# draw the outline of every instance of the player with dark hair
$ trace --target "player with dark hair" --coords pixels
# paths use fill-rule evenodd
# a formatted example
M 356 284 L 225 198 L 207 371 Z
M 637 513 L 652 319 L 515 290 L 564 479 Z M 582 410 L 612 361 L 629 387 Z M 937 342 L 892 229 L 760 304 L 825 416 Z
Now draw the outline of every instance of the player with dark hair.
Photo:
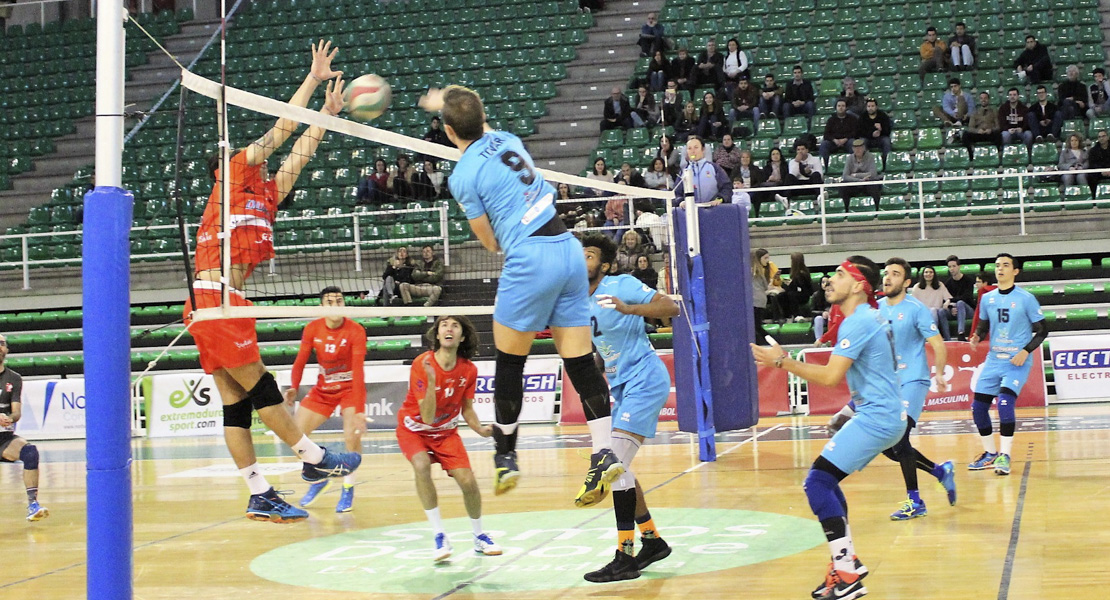
M 878 454 L 896 444 L 906 432 L 906 411 L 900 396 L 893 336 L 890 325 L 877 310 L 876 290 L 880 281 L 879 266 L 865 257 L 852 255 L 838 267 L 825 294 L 829 302 L 840 306 L 845 316 L 838 330 L 838 340 L 827 365 L 816 365 L 794 360 L 776 343 L 770 347 L 751 346 L 756 361 L 763 366 L 784 369 L 812 383 L 832 387 L 846 377 L 857 414 L 831 438 L 809 471 L 804 487 L 811 508 L 820 521 L 829 544 L 832 560 L 824 582 L 813 591 L 814 598 L 849 600 L 867 594 L 862 582 L 868 571 L 856 556 L 847 519 L 847 503 L 839 483 L 851 473 L 862 469 Z
M 974 389 L 973 418 L 978 429 L 984 449 L 983 453 L 968 466 L 969 470 L 984 470 L 993 467 L 997 475 L 1009 475 L 1011 468 L 1011 455 L 1016 422 L 1016 401 L 1033 365 L 1030 354 L 1039 351 L 1048 334 L 1048 329 L 1039 303 L 1031 293 L 1016 286 L 1015 277 L 1020 273 L 1021 263 L 1008 253 L 999 253 L 994 261 L 998 287 L 982 296 L 978 309 L 980 320 L 975 331 L 969 339 L 971 350 L 975 351 L 979 341 L 989 334 L 990 349 Z M 989 408 L 997 396 L 1000 427 L 1000 447 L 995 446 Z
M 630 275 L 608 275 L 616 264 L 617 247 L 610 238 L 600 233 L 590 233 L 582 239 L 592 299 L 591 318 L 594 344 L 605 363 L 605 369 L 614 399 L 613 413 L 620 416 L 612 431 L 613 450 L 626 470 L 613 484 L 612 491 L 618 534 L 618 547 L 613 561 L 596 571 L 585 574 L 585 580 L 598 583 L 638 578 L 645 567 L 670 555 L 671 549 L 658 533 L 645 501 L 642 488 L 631 470 L 632 461 L 644 440 L 655 436 L 660 411 L 669 396 L 671 380 L 666 368 L 652 346 L 645 329 L 645 319 L 675 318 L 679 312 L 677 304 L 665 294 L 661 294 Z M 637 523 L 641 532 L 642 550 L 634 556 L 634 533 Z
M 349 452 L 360 453 L 366 420 L 366 393 L 364 369 L 366 350 L 366 332 L 362 325 L 348 318 L 339 316 L 316 319 L 304 327 L 299 351 L 292 368 L 290 388 L 285 391 L 285 401 L 290 407 L 296 401 L 304 370 L 310 355 L 314 351 L 319 368 L 316 384 L 304 398 L 294 416 L 295 423 L 306 435 L 318 428 L 340 407 L 346 448 Z M 342 491 L 335 512 L 349 512 L 352 508 L 355 482 L 353 474 L 348 473 L 344 478 Z M 323 289 L 320 295 L 321 307 L 345 307 L 345 302 L 342 290 L 334 285 Z M 330 484 L 330 478 L 312 484 L 298 504 L 302 507 L 309 507 Z
M 0 462 L 10 462 L 21 461 L 23 465 L 23 479 L 28 500 L 27 521 L 39 521 L 49 516 L 49 510 L 38 503 L 39 468 L 39 455 L 37 447 L 15 434 L 15 425 L 20 419 L 22 415 L 21 405 L 22 379 L 21 375 L 5 365 L 9 349 L 6 338 L 0 334 Z
M 567 375 L 580 394 L 593 444 L 590 468 L 575 501 L 577 506 L 592 506 L 606 497 L 609 485 L 623 472 L 623 466 L 611 449 L 611 418 L 608 386 L 593 358 L 586 266 L 580 243 L 570 234 L 554 208 L 555 191 L 539 173 L 520 139 L 510 133 L 492 130 L 486 121 L 482 101 L 475 92 L 460 86 L 450 86 L 443 90 L 431 89 L 419 102 L 427 111 L 442 111 L 447 137 L 463 152 L 448 182 L 452 193 L 464 210 L 474 234 L 486 249 L 506 254 L 499 282 L 493 318 L 493 333 L 496 350 L 494 396 L 496 415 L 495 494 L 502 494 L 516 487 L 520 475 L 515 454 L 518 420 L 523 403 L 523 369 L 536 333 L 550 327 L 557 351 L 563 359 Z
M 452 548 L 442 524 L 436 491 L 431 474 L 431 464 L 436 461 L 459 485 L 472 526 L 475 553 L 488 556 L 501 555 L 502 551 L 483 530 L 481 519 L 481 495 L 457 426 L 460 414 L 471 429 L 483 437 L 490 437 L 493 433 L 493 427 L 481 424 L 473 408 L 473 401 L 476 388 L 477 368 L 471 361 L 479 343 L 478 333 L 469 319 L 463 316 L 439 316 L 425 335 L 432 349 L 419 356 L 412 362 L 408 394 L 399 412 L 396 433 L 401 450 L 413 467 L 417 492 L 434 532 L 434 561 L 443 561 L 451 555 Z
M 192 322 L 193 303 L 191 298 L 184 307 L 185 323 L 194 338 L 203 370 L 213 376 L 223 404 L 225 442 L 251 493 L 247 511 L 248 519 L 281 523 L 306 519 L 306 512 L 289 504 L 267 483 L 258 466 L 251 434 L 252 410 L 256 410 L 263 423 L 294 450 L 303 464 L 302 479 L 311 483 L 352 473 L 361 463 L 360 453 L 332 453 L 314 443 L 304 434 L 284 407 L 284 397 L 274 378 L 261 361 L 253 317 Z M 258 264 L 273 257 L 273 226 L 278 202 L 291 191 L 300 173 L 315 152 L 326 131 L 318 126 L 310 126 L 297 140 L 273 179 L 266 166 L 267 158 L 294 133 L 299 123 L 282 118 L 263 136 L 229 158 L 230 223 L 222 223 L 223 173 L 219 173 L 197 232 L 195 278 L 193 289 L 197 309 L 221 307 L 224 285 L 228 286 L 231 306 L 252 306 L 243 291 L 247 279 Z M 331 62 L 337 51 L 324 41 L 312 45 L 312 68 L 289 103 L 305 108 L 319 84 L 328 80 L 322 114 L 334 116 L 344 107 L 342 72 L 331 70 Z M 222 273 L 223 236 L 230 236 L 230 272 Z

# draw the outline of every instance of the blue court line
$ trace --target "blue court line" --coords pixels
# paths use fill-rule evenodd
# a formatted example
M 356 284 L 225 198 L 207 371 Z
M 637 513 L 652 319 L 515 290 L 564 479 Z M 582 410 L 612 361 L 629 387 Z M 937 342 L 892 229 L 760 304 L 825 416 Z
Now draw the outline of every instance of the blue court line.
M 1011 530 L 1011 536 L 1002 574 L 998 596 L 998 600 L 1007 600 L 1020 531 L 1020 527 L 1029 476 L 1032 464 L 1032 452 L 1033 444 L 1029 444 L 1018 501 Z

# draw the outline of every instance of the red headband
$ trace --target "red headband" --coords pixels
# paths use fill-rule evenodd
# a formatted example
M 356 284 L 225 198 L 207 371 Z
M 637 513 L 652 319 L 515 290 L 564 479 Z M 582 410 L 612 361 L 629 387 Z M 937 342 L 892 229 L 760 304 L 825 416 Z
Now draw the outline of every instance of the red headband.
M 878 308 L 876 293 L 869 282 L 856 265 L 848 261 L 844 261 L 840 266 L 846 272 L 854 279 L 859 282 L 863 283 L 864 289 L 868 303 L 873 308 Z

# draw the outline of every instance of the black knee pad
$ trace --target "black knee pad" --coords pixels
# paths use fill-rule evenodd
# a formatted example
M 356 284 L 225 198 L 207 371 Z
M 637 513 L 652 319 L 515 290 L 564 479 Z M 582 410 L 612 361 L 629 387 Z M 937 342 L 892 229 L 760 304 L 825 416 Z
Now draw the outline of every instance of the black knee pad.
M 567 374 L 580 396 L 587 421 L 610 416 L 609 390 L 608 385 L 596 364 L 592 353 L 578 357 L 563 360 Z
M 494 402 L 497 422 L 509 425 L 517 422 L 523 403 L 523 372 L 527 356 L 523 355 L 508 354 L 498 350 L 495 359 L 494 394 Z
M 25 444 L 21 449 L 19 456 L 25 470 L 37 470 L 39 467 L 39 454 L 36 446 L 32 444 Z
M 237 403 L 223 406 L 224 427 L 235 427 L 250 430 L 252 423 L 252 410 L 250 402 L 242 400 Z
M 284 398 L 272 373 L 266 372 L 252 389 L 248 391 L 244 399 L 251 406 L 256 410 L 260 410 L 267 407 L 283 404 Z

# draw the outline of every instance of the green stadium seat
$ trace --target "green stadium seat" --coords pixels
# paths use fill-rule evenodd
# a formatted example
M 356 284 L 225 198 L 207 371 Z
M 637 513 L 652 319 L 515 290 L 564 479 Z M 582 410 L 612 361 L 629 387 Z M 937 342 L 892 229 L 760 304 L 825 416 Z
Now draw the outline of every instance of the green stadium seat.
M 1000 156 L 997 147 L 993 146 L 976 146 L 974 150 L 974 156 L 971 161 L 971 165 L 976 168 L 989 167 L 998 167 L 1000 163 Z M 1024 146 L 1017 146 L 1023 151 L 1025 150 Z
M 1065 318 L 1070 322 L 1086 322 L 1098 320 L 1098 313 L 1097 309 L 1091 308 L 1085 308 L 1081 309 L 1071 309 L 1066 311 Z
M 1038 260 L 1034 261 L 1025 261 L 1021 268 L 1022 271 L 1027 273 L 1052 271 L 1053 268 L 1051 260 Z
M 1003 166 L 1026 166 L 1029 162 L 1029 153 L 1024 145 L 1016 144 L 1004 146 L 1001 160 Z M 982 166 L 990 166 L 984 162 Z
M 1053 289 L 1051 285 L 1033 285 L 1029 286 L 1023 286 L 1024 289 L 1036 297 L 1041 298 L 1051 297 L 1054 293 Z
M 1080 259 L 1067 259 L 1063 260 L 1061 265 L 1063 270 L 1087 270 L 1093 268 L 1092 260 L 1088 258 L 1082 258 Z
M 1064 289 L 1064 295 L 1066 296 L 1085 295 L 1094 294 L 1096 291 L 1094 283 L 1074 283 L 1072 284 L 1065 284 Z M 1100 284 L 1100 292 L 1102 286 Z
M 900 151 L 906 151 L 914 149 L 916 142 L 915 132 L 908 129 L 896 129 L 891 132 L 891 142 L 893 150 Z

